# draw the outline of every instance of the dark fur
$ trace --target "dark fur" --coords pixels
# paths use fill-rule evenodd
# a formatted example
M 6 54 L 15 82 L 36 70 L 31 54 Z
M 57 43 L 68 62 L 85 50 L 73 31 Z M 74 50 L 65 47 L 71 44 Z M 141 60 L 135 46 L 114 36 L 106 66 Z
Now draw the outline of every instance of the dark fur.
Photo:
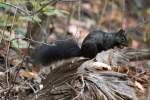
M 114 33 L 107 33 L 102 31 L 96 30 L 97 31 L 92 31 L 84 40 L 82 44 L 81 50 L 79 47 L 77 43 L 72 39 L 67 40 L 57 41 L 52 44 L 47 45 L 45 44 L 44 44 L 36 49 L 33 55 L 33 63 L 36 64 L 40 64 L 47 65 L 53 62 L 60 60 L 67 59 L 73 57 L 77 57 L 82 56 L 86 57 L 91 58 L 95 57 L 97 53 L 103 51 L 101 50 L 106 50 L 114 47 L 115 46 L 119 47 L 123 46 L 127 46 L 127 39 L 125 35 L 123 30 L 118 31 L 120 32 Z
M 77 57 L 80 56 L 80 49 L 78 45 L 74 40 L 70 39 L 68 40 L 56 41 L 55 43 L 47 45 L 45 44 L 36 49 L 34 55 L 34 64 L 40 64 L 47 65 L 53 62 L 60 60 L 69 58 L 73 57 Z
M 124 35 L 125 31 L 121 29 L 122 30 L 117 31 L 119 32 L 113 33 L 108 33 L 98 30 L 90 32 L 84 40 L 81 47 L 81 52 L 84 57 L 92 58 L 96 56 L 97 53 L 103 51 L 103 50 L 107 50 L 113 48 L 115 46 L 119 47 L 120 48 L 122 46 L 127 46 L 128 43 L 126 35 L 125 34 Z

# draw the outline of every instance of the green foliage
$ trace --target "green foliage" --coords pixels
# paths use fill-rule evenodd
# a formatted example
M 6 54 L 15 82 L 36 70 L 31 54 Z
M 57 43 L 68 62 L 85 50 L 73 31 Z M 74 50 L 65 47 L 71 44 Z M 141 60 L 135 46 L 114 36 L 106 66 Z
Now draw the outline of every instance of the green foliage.
M 55 8 L 51 6 L 48 6 L 46 7 L 42 10 L 44 14 L 48 15 L 49 16 L 55 15 L 58 16 L 65 16 L 70 14 L 68 12 L 64 10 L 60 10 Z
M 11 6 L 1 3 L 0 4 L 0 9 L 10 9 L 11 7 Z
M 22 20 L 30 22 L 41 22 L 41 19 L 36 15 L 32 16 L 21 16 L 20 15 L 19 20 Z
M 13 25 L 11 23 L 7 23 L 7 24 L 2 20 L 0 20 L 0 28 L 7 27 Z
M 20 27 L 16 27 L 15 30 L 16 33 L 24 37 L 27 33 L 26 30 Z
M 12 47 L 17 48 L 27 48 L 28 47 L 28 43 L 26 41 L 20 40 L 19 41 L 16 39 L 15 39 L 12 41 L 11 42 Z
M 69 12 L 66 12 L 68 11 L 58 9 L 49 5 L 47 6 L 45 6 L 40 12 L 48 16 L 54 16 L 52 15 L 61 16 L 65 16 L 69 14 Z M 35 11 L 37 11 L 43 7 L 41 6 L 47 3 L 47 1 L 41 1 L 43 2 L 38 3 L 40 2 L 32 2 L 33 7 Z
M 31 3 L 33 7 L 32 11 L 27 11 L 26 15 L 24 15 L 20 13 L 22 10 L 25 11 L 27 10 L 23 8 L 27 6 L 26 5 L 28 1 L 23 0 L 15 1 L 11 0 L 7 2 L 4 0 L 0 0 L 0 9 L 2 14 L 0 16 L 0 29 L 2 32 L 0 33 L 1 37 L 2 35 L 6 35 L 8 37 L 4 39 L 7 41 L 11 41 L 11 45 L 16 48 L 26 48 L 27 46 L 27 42 L 22 40 L 25 36 L 27 34 L 26 29 L 23 28 L 23 23 L 27 23 L 26 24 L 29 22 L 36 23 L 34 22 L 38 23 L 42 21 L 40 16 L 42 15 L 53 16 L 59 16 L 64 17 L 70 14 L 67 11 L 58 9 L 54 7 L 49 4 L 48 6 L 47 3 L 49 3 L 49 0 L 39 0 L 29 2 Z M 11 30 L 11 32 L 8 32 L 7 27 L 12 27 Z M 17 13 L 16 12 L 14 17 L 14 13 L 17 7 L 18 8 Z M 21 38 L 21 40 L 19 39 L 19 42 L 16 38 Z M 12 31 L 13 33 L 13 35 L 9 35 L 11 34 Z M 4 34 L 2 33 L 4 29 Z M 18 6 L 18 4 L 21 5 L 21 6 Z M 20 7 L 22 6 L 23 4 L 23 7 Z M 12 11 L 14 12 L 11 12 Z M 13 14 L 10 14 L 11 13 Z

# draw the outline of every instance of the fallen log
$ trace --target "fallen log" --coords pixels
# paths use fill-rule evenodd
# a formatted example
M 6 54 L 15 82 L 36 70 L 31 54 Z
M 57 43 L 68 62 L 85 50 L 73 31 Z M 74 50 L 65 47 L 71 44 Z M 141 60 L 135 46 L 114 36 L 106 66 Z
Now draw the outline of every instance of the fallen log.
M 137 95 L 136 94 L 134 82 L 129 76 L 130 71 L 129 71 L 131 66 L 129 62 L 133 61 L 149 59 L 150 57 L 150 52 L 147 50 L 138 50 L 132 49 L 116 50 L 110 49 L 110 50 L 99 53 L 94 59 L 88 60 L 84 58 L 74 58 L 67 60 L 62 64 L 58 66 L 57 66 L 49 73 L 47 77 L 42 83 L 44 87 L 36 94 L 28 96 L 25 100 L 56 100 L 137 100 L 139 99 Z M 128 70 L 124 73 L 115 70 L 115 69 L 124 68 L 124 66 Z M 139 89 L 143 89 L 142 87 Z

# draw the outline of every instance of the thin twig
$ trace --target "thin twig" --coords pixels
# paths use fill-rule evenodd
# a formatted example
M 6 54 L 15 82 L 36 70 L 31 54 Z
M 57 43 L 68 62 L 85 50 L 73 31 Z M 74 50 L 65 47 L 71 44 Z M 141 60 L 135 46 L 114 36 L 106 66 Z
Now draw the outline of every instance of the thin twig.
M 78 20 L 81 21 L 81 2 L 82 4 L 81 0 L 80 0 L 77 2 L 78 6 Z M 75 37 L 77 43 L 78 43 L 77 36 L 80 35 L 79 26 L 80 28 L 80 23 L 78 23 L 76 32 Z
M 77 96 L 72 99 L 72 100 L 76 100 L 77 99 L 83 94 L 85 86 L 85 84 L 83 76 L 81 74 L 81 78 L 82 84 L 81 90 Z
M 2 32 L 2 36 L 0 38 L 0 43 L 1 43 L 4 37 L 5 27 L 3 27 Z M 7 26 L 8 22 L 8 17 L 9 19 L 8 14 L 5 22 L 4 25 Z
M 6 70 L 8 70 L 8 59 L 10 46 L 10 42 L 8 42 L 8 44 L 6 52 L 5 65 Z M 10 86 L 9 82 L 8 78 L 9 79 L 8 73 L 6 73 L 7 78 L 6 76 L 7 82 L 7 86 L 9 87 Z
M 12 85 L 11 87 L 1 90 L 0 89 L 0 94 L 1 94 L 10 90 L 11 88 L 12 90 Z
M 4 2 L 0 2 L 2 4 L 4 4 L 12 7 L 15 8 L 24 13 L 27 15 L 29 15 L 29 13 L 26 13 L 28 12 L 12 4 Z
M 104 6 L 100 15 L 99 13 L 100 16 L 99 17 L 100 21 L 101 19 L 104 15 L 106 11 L 106 9 L 108 5 L 108 0 L 105 0 Z M 97 22 L 98 24 L 98 21 Z M 101 26 L 101 23 L 100 24 Z
M 114 9 L 113 5 L 114 1 L 113 0 L 108 3 L 111 5 L 110 11 L 111 9 L 110 14 L 110 18 L 108 19 L 109 27 L 108 25 L 108 30 L 111 31 L 112 29 L 112 19 L 113 7 Z
M 6 67 L 5 65 L 6 69 L 7 70 L 8 70 L 8 64 L 9 52 L 11 44 L 10 40 L 9 42 L 8 40 L 8 44 L 6 52 L 6 60 L 5 58 L 6 62 L 5 61 Z M 9 79 L 8 81 L 9 78 L 8 73 L 9 75 L 8 71 L 6 74 L 7 74 L 7 82 L 9 90 L 8 90 L 7 94 L 9 95 L 10 90 L 14 87 L 12 85 L 10 88 Z M 12 22 L 13 24 L 14 22 L 16 17 L 17 9 L 16 7 L 14 16 Z M 12 33 L 12 31 L 11 31 L 13 27 L 14 24 L 11 25 L 10 36 Z
M 37 92 L 39 92 L 35 90 L 33 86 L 29 83 L 27 83 L 31 88 L 33 91 L 35 95 L 36 93 L 35 97 L 36 96 L 37 99 L 38 97 Z

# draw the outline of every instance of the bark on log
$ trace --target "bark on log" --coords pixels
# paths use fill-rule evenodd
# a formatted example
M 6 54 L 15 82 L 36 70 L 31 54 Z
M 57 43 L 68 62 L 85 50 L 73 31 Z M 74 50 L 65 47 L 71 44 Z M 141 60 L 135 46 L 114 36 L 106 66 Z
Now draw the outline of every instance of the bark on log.
M 123 65 L 127 66 L 129 65 L 129 61 L 138 60 L 134 57 L 139 57 L 137 58 L 149 59 L 149 56 L 146 56 L 150 54 L 150 53 L 147 49 L 147 51 L 131 49 L 119 50 L 113 50 L 113 49 L 99 53 L 96 57 L 95 59 L 89 60 L 82 58 L 75 58 L 67 60 L 61 65 L 54 68 L 48 76 L 42 83 L 44 87 L 43 90 L 39 91 L 37 95 L 37 97 L 33 95 L 32 95 L 26 99 L 37 100 L 88 100 L 138 100 L 138 97 L 136 96 L 135 89 L 129 86 L 129 79 L 127 74 L 123 74 L 112 70 L 108 67 L 115 68 L 119 66 L 121 67 L 125 66 Z M 137 56 L 134 55 L 139 55 Z

